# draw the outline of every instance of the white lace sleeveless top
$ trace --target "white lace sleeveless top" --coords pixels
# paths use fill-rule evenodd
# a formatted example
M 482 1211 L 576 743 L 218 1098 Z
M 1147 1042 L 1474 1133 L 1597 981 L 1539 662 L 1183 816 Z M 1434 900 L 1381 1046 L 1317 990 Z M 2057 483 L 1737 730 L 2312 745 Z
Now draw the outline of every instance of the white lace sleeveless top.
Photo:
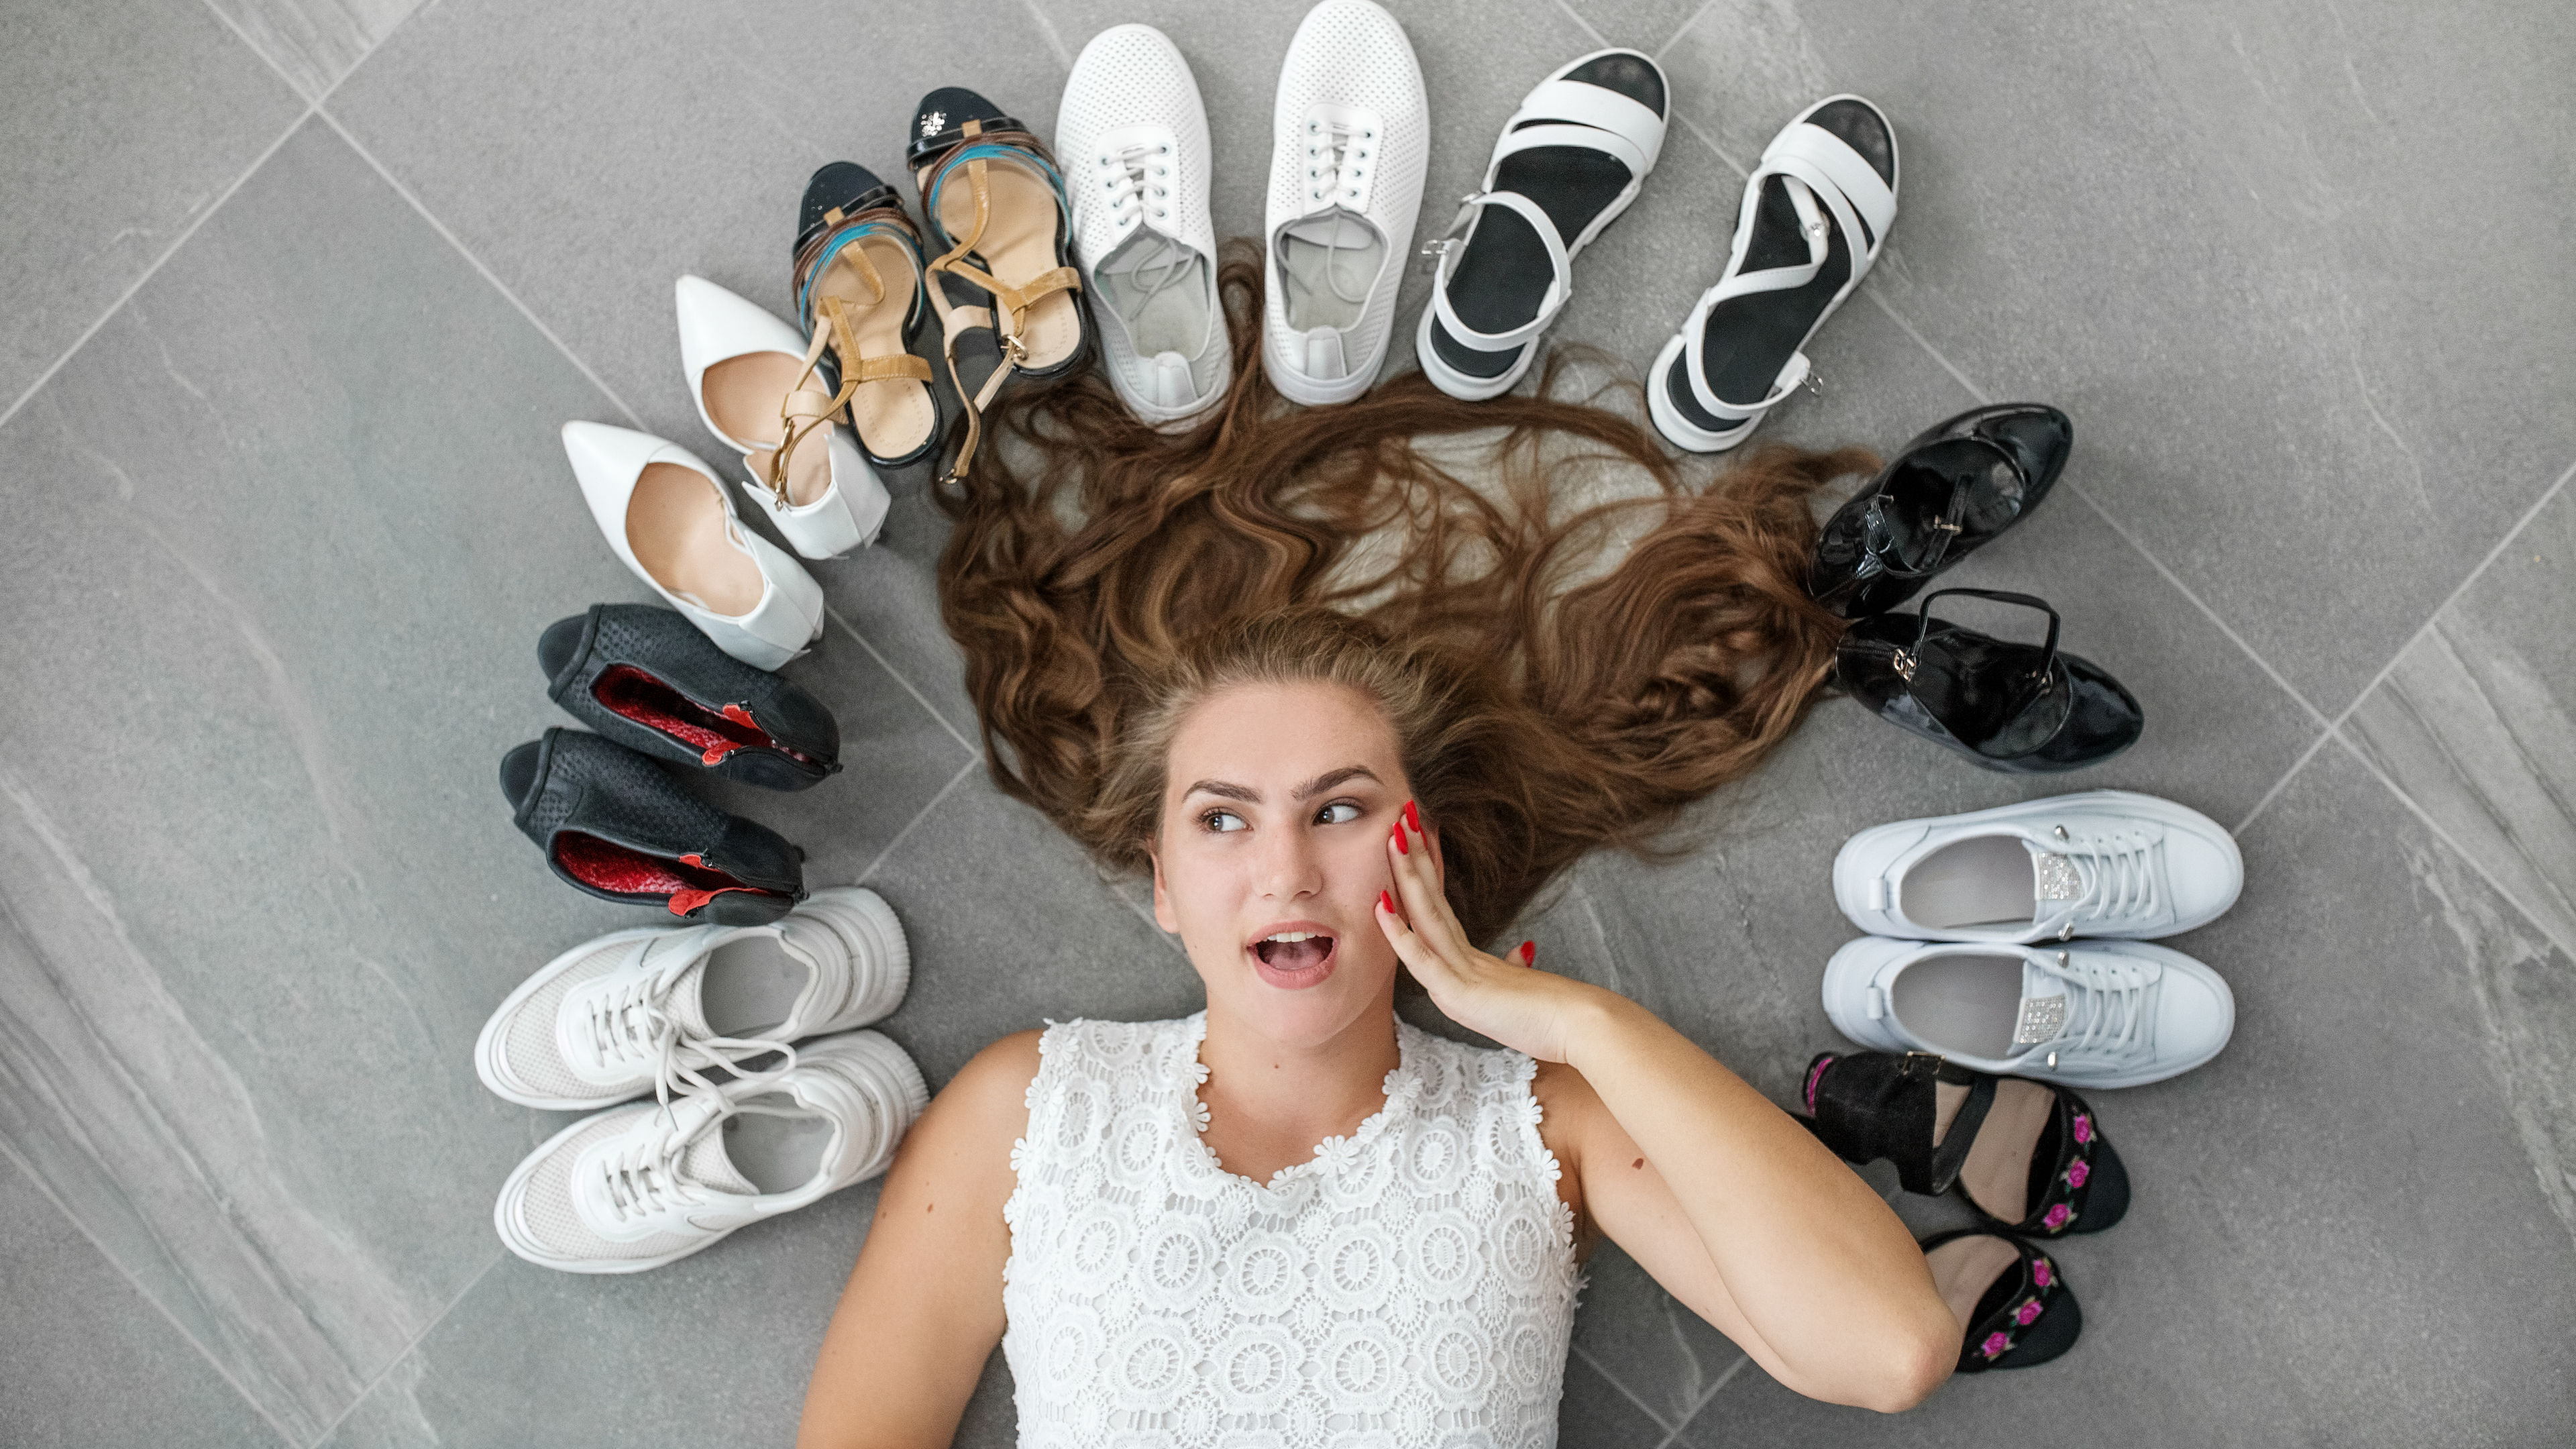
M 1224 1170 L 1204 1144 L 1204 1015 L 1147 1024 L 1079 1021 L 1049 1026 L 1030 1091 L 1028 1135 L 1012 1149 L 1017 1186 L 1004 1211 L 1013 1235 L 1004 1295 L 1022 1446 L 1052 1449 L 1221 1445 L 1255 1449 L 1448 1449 L 1553 1446 L 1578 1284 L 1570 1212 L 1557 1195 L 1558 1164 L 1541 1141 L 1530 1057 L 1454 1044 L 1399 1023 L 1400 1066 L 1386 1077 L 1384 1109 L 1263 1185 Z

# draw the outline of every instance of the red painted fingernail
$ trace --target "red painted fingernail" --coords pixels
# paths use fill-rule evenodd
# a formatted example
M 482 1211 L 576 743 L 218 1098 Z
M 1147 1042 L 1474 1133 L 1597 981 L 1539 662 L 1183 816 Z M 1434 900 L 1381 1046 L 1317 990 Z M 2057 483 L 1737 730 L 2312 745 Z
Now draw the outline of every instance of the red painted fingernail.
M 1409 846 L 1406 842 L 1402 827 L 1400 825 L 1393 828 L 1391 832 L 1393 840 L 1397 844 L 1400 854 L 1409 855 Z
M 1390 893 L 1382 889 L 1380 904 L 1381 908 L 1392 914 L 1396 911 Z
M 1534 966 L 1535 954 L 1535 941 L 1524 941 L 1519 949 L 1523 958 L 1525 966 Z
M 1422 833 L 1422 828 L 1416 802 L 1409 800 L 1404 807 L 1403 814 L 1415 832 Z

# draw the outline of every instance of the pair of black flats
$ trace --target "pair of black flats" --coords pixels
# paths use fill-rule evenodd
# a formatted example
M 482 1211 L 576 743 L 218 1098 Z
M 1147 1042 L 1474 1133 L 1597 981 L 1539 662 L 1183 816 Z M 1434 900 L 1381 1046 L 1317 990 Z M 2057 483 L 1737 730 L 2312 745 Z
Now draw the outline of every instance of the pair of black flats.
M 1823 1053 L 1809 1063 L 1803 1087 L 1806 1126 L 1837 1155 L 1854 1164 L 1890 1159 L 1905 1190 L 1932 1196 L 1956 1192 L 1984 1219 L 1983 1225 L 1938 1234 L 1922 1242 L 1937 1288 L 1964 1326 L 1959 1373 L 2035 1366 L 2065 1354 L 2081 1333 L 2082 1313 L 2058 1263 L 2038 1242 L 2108 1228 L 2123 1217 L 2131 1197 L 2128 1175 L 2089 1104 L 2066 1087 L 1977 1072 L 1928 1053 Z
M 1909 613 L 1894 612 L 1940 573 L 2013 528 L 2046 498 L 2071 452 L 2072 426 L 2065 414 L 2044 404 L 2014 403 L 1978 408 L 1941 423 L 1914 439 L 1863 491 L 1838 510 L 1823 528 L 1810 579 L 1810 593 L 1827 609 L 1854 622 L 1838 645 L 1832 681 L 1885 720 L 1961 753 L 1984 768 L 2015 773 L 2054 773 L 2094 765 L 2130 746 L 2142 733 L 2143 713 L 2135 697 L 2099 664 L 2059 649 L 2060 617 L 2045 601 L 2027 594 L 1968 588 L 1936 590 Z M 2045 641 L 2037 645 L 2000 639 L 1933 616 L 1933 604 L 1951 597 L 1972 597 L 2034 611 L 2048 620 Z
M 789 682 L 727 656 L 677 612 L 644 605 L 601 604 L 547 628 L 537 650 L 554 701 L 597 733 L 555 727 L 504 756 L 499 777 L 518 828 L 541 847 L 555 875 L 588 894 L 623 903 L 652 906 L 689 921 L 745 926 L 776 920 L 805 898 L 802 850 L 767 828 L 709 805 L 689 792 L 658 760 L 686 772 L 777 790 L 809 789 L 840 769 L 838 725 L 821 701 Z

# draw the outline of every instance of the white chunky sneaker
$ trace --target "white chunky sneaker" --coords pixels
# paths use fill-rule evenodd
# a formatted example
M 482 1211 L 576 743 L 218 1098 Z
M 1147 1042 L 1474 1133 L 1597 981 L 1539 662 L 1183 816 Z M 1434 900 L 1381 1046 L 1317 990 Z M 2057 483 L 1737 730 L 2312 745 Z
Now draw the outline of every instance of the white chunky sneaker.
M 1209 208 L 1211 153 L 1205 109 L 1186 60 L 1163 33 L 1145 24 L 1127 24 L 1104 31 L 1087 43 L 1066 83 L 1053 142 L 1069 196 L 1083 288 L 1103 339 L 1113 386 L 1132 411 L 1150 423 L 1174 422 L 1200 412 L 1223 395 L 1231 379 L 1231 349 L 1218 293 L 1216 241 Z
M 898 1007 L 909 985 L 909 949 L 900 923 L 882 897 L 860 886 L 817 890 L 784 918 L 766 925 L 627 929 L 599 937 L 563 953 L 516 989 L 486 1024 L 476 1041 L 475 1066 L 486 1087 L 507 1100 L 542 1109 L 582 1110 L 652 1092 L 666 1099 L 684 1083 L 704 1087 L 713 1067 L 740 1073 L 744 1061 L 779 1053 L 778 1065 L 755 1075 L 776 1078 L 799 1060 L 789 1042 L 877 1022 Z
M 927 1105 L 928 1089 L 914 1062 L 893 1042 L 873 1031 L 856 1031 L 808 1043 L 791 1071 L 691 1091 L 665 1106 L 640 1102 L 599 1112 L 569 1127 L 529 1155 L 505 1182 L 495 1209 L 495 1225 L 507 1248 L 530 1262 L 568 1272 L 602 1274 L 644 1271 L 695 1253 L 748 1224 L 795 1210 L 886 1169 L 905 1130 Z
M 2241 855 L 2231 835 L 2213 819 L 2174 802 L 2132 792 L 2099 789 L 1964 814 L 1891 823 L 1858 832 L 1840 849 L 1832 875 L 1837 902 L 1857 927 L 1874 934 L 1908 939 L 2029 943 L 2078 936 L 2141 939 L 2184 933 L 2216 919 L 2236 901 L 2244 883 Z
M 2084 1087 L 2124 1087 L 2162 1080 L 2203 1064 L 2219 1053 L 2233 1030 L 2232 993 L 2208 966 L 2169 948 L 2139 942 L 2080 940 L 2047 949 L 2015 944 L 1917 943 L 1872 936 L 1848 942 L 1830 961 L 1823 983 L 1824 1005 L 1836 1028 L 1857 1043 L 1885 1050 L 1932 1052 L 1974 1069 Z
M 1428 105 L 1419 67 L 1402 27 L 1384 10 L 1366 0 L 1325 0 L 1307 14 L 1288 50 L 1275 96 L 1273 157 L 1266 217 L 1267 277 L 1263 339 L 1265 367 L 1278 391 L 1299 404 L 1320 405 L 1349 401 L 1367 390 L 1385 360 L 1400 281 L 1407 263 L 1428 163 Z

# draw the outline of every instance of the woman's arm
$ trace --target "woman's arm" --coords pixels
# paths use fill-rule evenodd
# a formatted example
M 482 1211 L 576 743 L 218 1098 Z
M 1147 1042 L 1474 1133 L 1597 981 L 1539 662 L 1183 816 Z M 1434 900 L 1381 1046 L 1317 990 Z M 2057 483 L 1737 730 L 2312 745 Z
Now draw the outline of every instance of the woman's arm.
M 980 1053 L 941 1091 L 908 1134 L 887 1177 L 862 1251 L 821 1345 L 796 1441 L 799 1449 L 946 1449 L 985 1364 L 1004 1331 L 1003 1273 L 1011 1245 L 1002 1210 L 1015 1184 L 1010 1151 L 1027 1123 L 1026 1092 L 1039 1067 L 1039 1032 L 1029 1031 L 1005 1038 Z
M 1403 910 L 1378 912 L 1381 925 L 1437 1005 L 1461 1024 L 1544 1061 L 1564 1063 L 1581 1085 L 1551 1073 L 1548 1108 L 1569 1118 L 1551 1138 L 1573 1145 L 1585 1209 L 1596 1223 L 1680 1298 L 1732 1337 L 1787 1386 L 1812 1397 L 1888 1411 L 1911 1407 L 1945 1379 L 1958 1354 L 1958 1330 L 1908 1232 L 1884 1202 L 1785 1113 L 1649 1012 L 1616 994 L 1485 954 L 1466 943 L 1442 894 L 1435 848 L 1387 852 Z

